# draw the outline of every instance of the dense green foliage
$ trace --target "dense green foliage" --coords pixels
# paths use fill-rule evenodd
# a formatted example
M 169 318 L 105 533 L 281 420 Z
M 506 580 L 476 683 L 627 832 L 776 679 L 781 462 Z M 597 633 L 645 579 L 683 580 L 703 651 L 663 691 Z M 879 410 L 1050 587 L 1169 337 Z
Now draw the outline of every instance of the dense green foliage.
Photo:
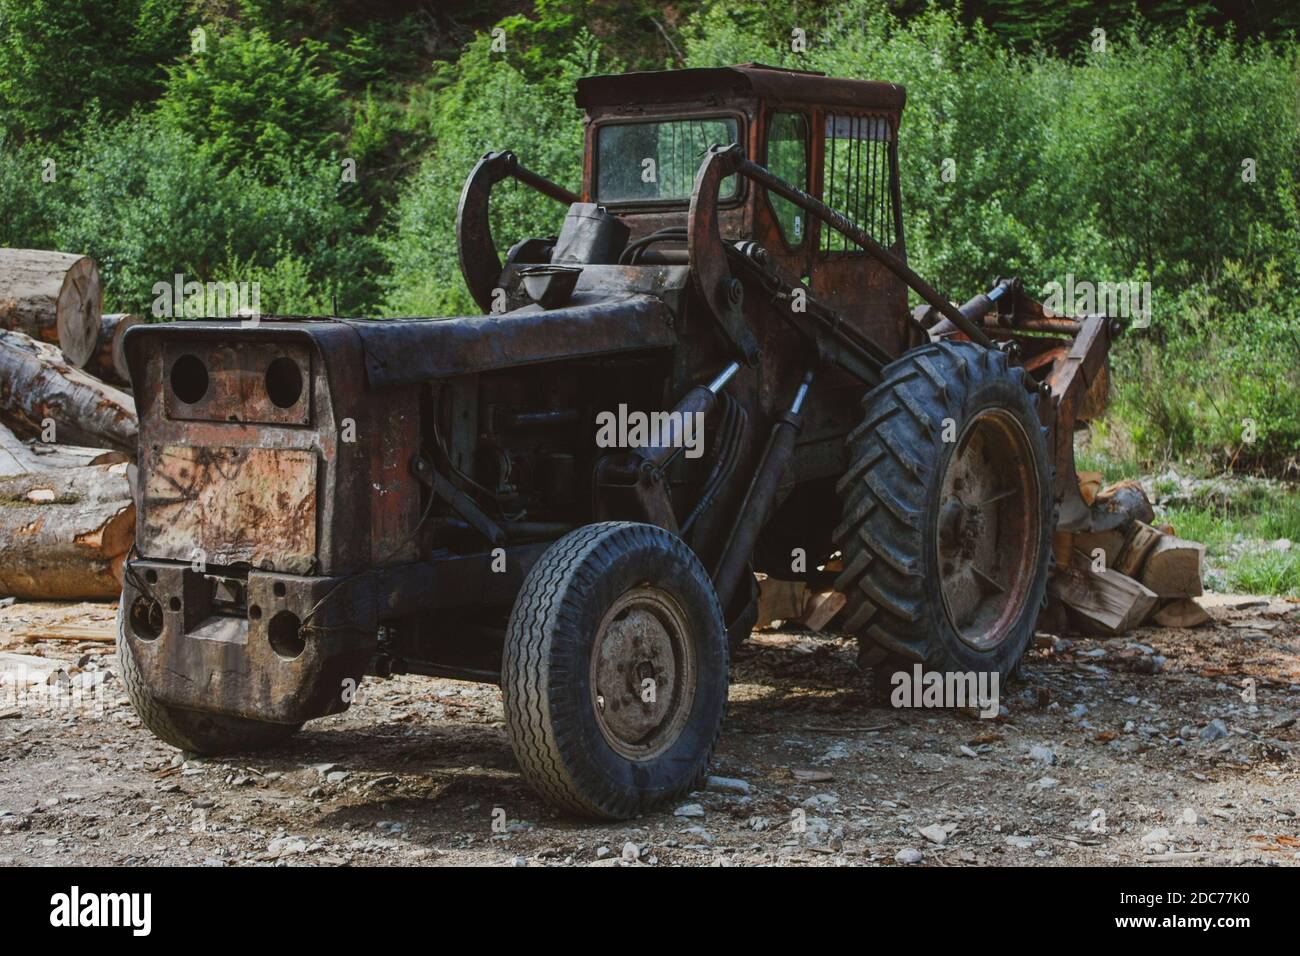
M 166 64 L 188 47 L 188 31 L 195 18 L 180 4 L 165 0 L 0 0 L 0 120 L 9 135 L 45 136 L 63 131 L 77 122 L 92 103 L 97 103 L 105 113 L 118 114 L 159 94 Z
M 204 49 L 169 67 L 165 91 L 157 109 L 160 117 L 169 127 L 191 130 L 223 167 L 278 165 L 288 158 L 322 157 L 337 138 L 334 128 L 341 115 L 340 93 L 336 74 L 316 70 L 315 57 L 306 47 L 277 42 L 261 29 L 235 30 L 203 40 Z
M 901 83 L 909 90 L 900 143 L 908 256 L 915 268 L 957 299 L 1013 272 L 1037 292 L 1053 281 L 1149 283 L 1150 327 L 1131 329 L 1115 354 L 1117 401 L 1097 437 L 1132 460 L 1195 459 L 1206 466 L 1287 471 L 1300 463 L 1300 69 L 1293 11 L 1259 6 L 1235 19 L 1228 4 L 1138 0 L 1121 8 L 1089 0 L 1057 4 L 988 0 L 950 11 L 918 0 L 656 3 L 645 0 L 538 0 L 530 6 L 479 1 L 454 11 L 412 0 L 379 11 L 321 0 L 194 0 L 189 6 L 140 0 L 110 5 L 94 0 L 0 1 L 0 243 L 85 250 L 102 263 L 110 308 L 146 308 L 153 283 L 179 272 L 204 280 L 258 279 L 268 310 L 440 314 L 471 308 L 454 257 L 453 216 L 464 175 L 484 151 L 509 147 L 545 176 L 575 186 L 580 174 L 581 117 L 572 99 L 574 80 L 590 72 L 762 62 Z M 555 232 L 564 210 L 505 183 L 494 196 L 493 231 L 502 250 L 518 237 Z M 791 49 L 794 28 L 806 31 L 806 51 Z

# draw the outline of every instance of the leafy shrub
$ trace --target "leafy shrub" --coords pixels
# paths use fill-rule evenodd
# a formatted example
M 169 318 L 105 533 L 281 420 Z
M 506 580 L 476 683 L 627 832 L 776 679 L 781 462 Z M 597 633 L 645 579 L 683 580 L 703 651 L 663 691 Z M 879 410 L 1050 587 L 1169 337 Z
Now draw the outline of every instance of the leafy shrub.
M 201 281 L 234 279 L 220 272 L 230 262 L 272 268 L 288 254 L 310 265 L 310 276 L 320 289 L 338 293 L 341 309 L 360 310 L 372 307 L 377 293 L 370 276 L 378 264 L 373 244 L 360 227 L 366 210 L 355 207 L 333 161 L 307 161 L 285 165 L 273 183 L 242 168 L 228 170 L 184 133 L 153 118 L 139 117 L 91 130 L 65 155 L 59 182 L 48 186 L 47 213 L 52 245 L 95 256 L 106 284 L 106 305 L 112 310 L 144 311 L 152 301 L 153 283 L 171 280 L 176 272 Z
M 395 209 L 395 226 L 385 245 L 390 260 L 386 308 L 392 314 L 450 314 L 477 311 L 460 277 L 454 235 L 455 213 L 463 184 L 474 163 L 488 151 L 506 149 L 514 150 L 523 165 L 561 184 L 576 188 L 581 176 L 582 134 L 581 115 L 572 102 L 575 80 L 597 69 L 594 44 L 584 36 L 557 59 L 551 76 L 530 80 L 521 69 L 490 49 L 490 38 L 483 36 L 466 50 L 457 65 L 457 79 L 439 95 L 430 133 L 434 145 Z M 557 233 L 566 209 L 523 186 L 509 181 L 499 184 L 492 196 L 492 231 L 500 254 L 519 238 Z
M 338 142 L 343 112 L 337 76 L 317 69 L 313 46 L 281 43 L 261 29 L 234 29 L 224 35 L 209 30 L 205 52 L 196 52 L 168 69 L 165 92 L 157 107 L 162 122 L 191 136 L 226 169 L 242 166 L 264 171 L 303 157 L 325 157 Z
M 70 128 L 93 103 L 107 116 L 121 116 L 135 104 L 154 98 L 161 87 L 164 65 L 188 47 L 187 32 L 193 20 L 185 6 L 169 0 L 0 0 L 0 121 L 5 129 L 29 137 L 55 134 Z

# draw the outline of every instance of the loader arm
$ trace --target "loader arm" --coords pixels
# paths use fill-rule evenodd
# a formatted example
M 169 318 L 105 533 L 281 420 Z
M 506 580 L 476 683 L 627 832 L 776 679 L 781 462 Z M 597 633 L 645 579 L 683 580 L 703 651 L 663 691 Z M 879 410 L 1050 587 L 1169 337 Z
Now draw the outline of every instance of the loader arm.
M 738 328 L 741 298 L 737 282 L 730 273 L 717 226 L 716 213 L 720 184 L 729 174 L 738 173 L 805 210 L 826 225 L 848 238 L 888 268 L 972 341 L 987 348 L 995 347 L 994 342 L 973 322 L 901 260 L 883 247 L 866 232 L 840 213 L 803 191 L 779 178 L 764 167 L 746 158 L 740 144 L 710 147 L 697 173 L 688 214 L 688 251 L 694 283 L 733 343 L 745 354 L 743 347 L 746 330 Z

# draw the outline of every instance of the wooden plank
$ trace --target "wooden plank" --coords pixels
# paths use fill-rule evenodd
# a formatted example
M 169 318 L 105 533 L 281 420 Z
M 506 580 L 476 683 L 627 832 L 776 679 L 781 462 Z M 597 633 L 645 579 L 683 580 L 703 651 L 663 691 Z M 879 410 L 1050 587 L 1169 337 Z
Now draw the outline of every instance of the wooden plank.
M 54 624 L 42 628 L 17 631 L 14 636 L 20 643 L 29 644 L 50 641 L 112 643 L 116 641 L 115 627 L 109 623 L 99 626 L 63 625 Z
M 1118 635 L 1141 623 L 1156 605 L 1157 595 L 1137 581 L 1112 569 L 1099 574 L 1092 571 L 1092 561 L 1089 555 L 1076 551 L 1070 567 L 1061 570 L 1049 583 L 1049 590 L 1067 606 L 1086 630 L 1112 636 Z
M 1139 577 L 1139 573 L 1151 549 L 1161 536 L 1162 532 L 1143 521 L 1135 521 L 1117 559 L 1112 566 L 1121 573 L 1131 577 Z
M 1160 597 L 1193 597 L 1203 594 L 1202 571 L 1205 548 L 1203 544 L 1165 535 L 1154 544 L 1143 565 L 1139 580 Z
M 1168 602 L 1151 616 L 1151 622 L 1163 627 L 1192 628 L 1208 623 L 1211 619 L 1207 611 L 1193 598 L 1179 598 Z

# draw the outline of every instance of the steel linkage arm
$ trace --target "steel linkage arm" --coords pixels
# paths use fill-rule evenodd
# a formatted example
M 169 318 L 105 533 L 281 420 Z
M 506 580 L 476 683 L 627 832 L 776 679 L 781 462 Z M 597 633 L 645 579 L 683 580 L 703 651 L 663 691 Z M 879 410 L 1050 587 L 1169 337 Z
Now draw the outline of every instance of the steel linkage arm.
M 776 176 L 764 167 L 745 158 L 742 148 L 738 144 L 711 147 L 697 174 L 688 217 L 688 248 L 692 271 L 698 290 L 710 304 L 721 322 L 731 333 L 728 304 L 739 297 L 730 284 L 737 281 L 730 275 L 717 226 L 716 215 L 718 191 L 722 180 L 733 172 L 743 175 L 802 208 L 828 226 L 846 236 L 887 267 L 971 340 L 986 347 L 994 347 L 993 341 L 972 321 L 935 290 L 900 259 L 888 251 L 863 230 L 835 210 Z
M 476 164 L 467 178 L 459 201 L 456 220 L 456 236 L 460 268 L 468 289 L 478 305 L 485 313 L 491 310 L 493 291 L 503 269 L 491 236 L 489 213 L 491 188 L 505 178 L 513 178 L 555 201 L 570 204 L 581 201 L 579 196 L 520 165 L 515 154 L 509 151 L 488 152 Z

